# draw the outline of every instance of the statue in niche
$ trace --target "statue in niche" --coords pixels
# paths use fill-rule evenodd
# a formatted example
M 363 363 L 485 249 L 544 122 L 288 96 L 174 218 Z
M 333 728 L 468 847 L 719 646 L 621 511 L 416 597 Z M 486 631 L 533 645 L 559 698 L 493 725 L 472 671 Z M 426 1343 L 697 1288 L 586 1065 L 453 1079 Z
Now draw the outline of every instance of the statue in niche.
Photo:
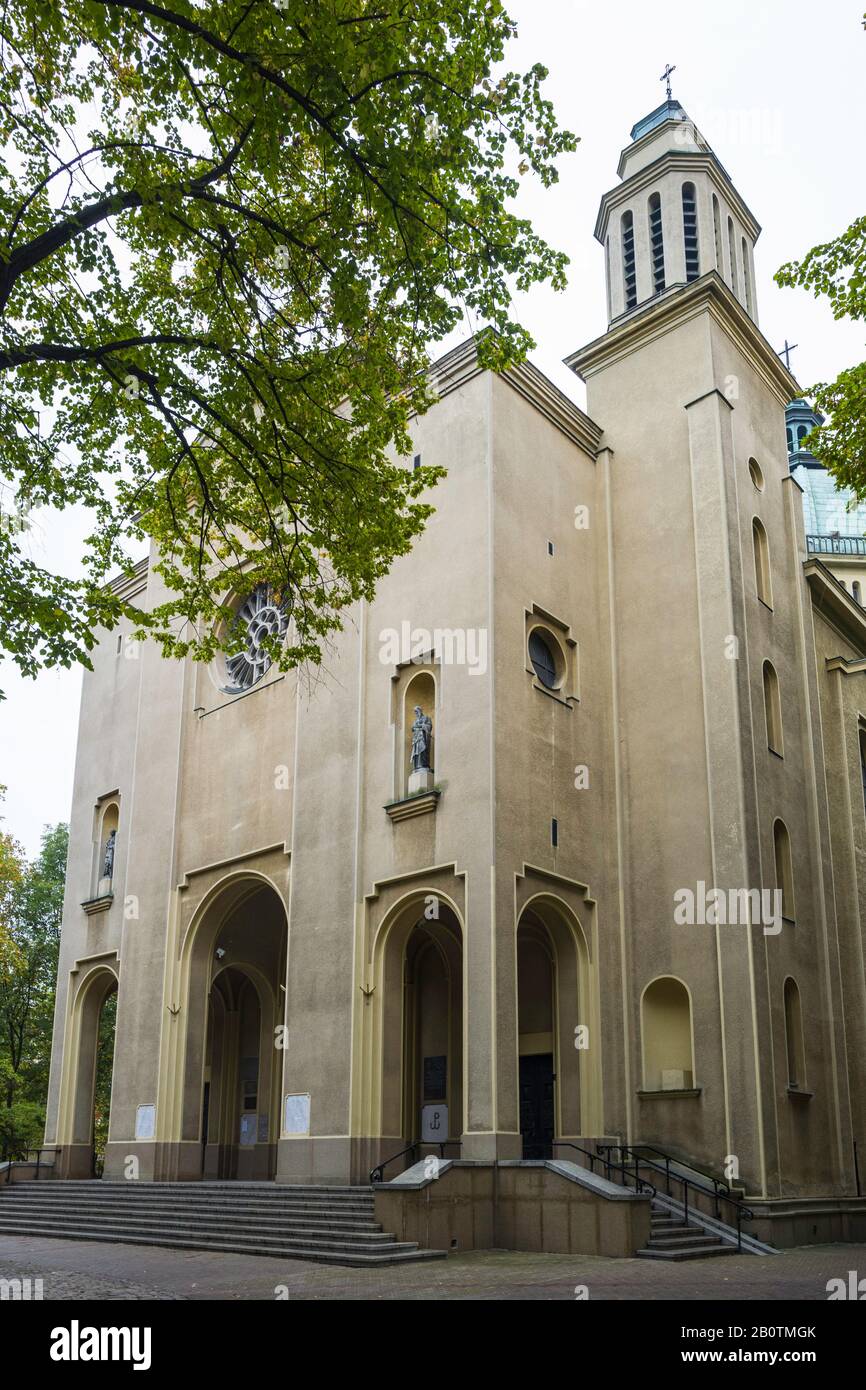
M 106 841 L 102 869 L 102 878 L 112 879 L 113 875 L 113 868 L 116 840 L 116 829 L 112 829 Z
M 430 751 L 432 736 L 432 721 L 430 717 L 424 714 L 421 706 L 415 705 L 414 710 L 415 717 L 411 730 L 412 743 L 411 748 L 411 767 L 413 771 L 430 770 Z

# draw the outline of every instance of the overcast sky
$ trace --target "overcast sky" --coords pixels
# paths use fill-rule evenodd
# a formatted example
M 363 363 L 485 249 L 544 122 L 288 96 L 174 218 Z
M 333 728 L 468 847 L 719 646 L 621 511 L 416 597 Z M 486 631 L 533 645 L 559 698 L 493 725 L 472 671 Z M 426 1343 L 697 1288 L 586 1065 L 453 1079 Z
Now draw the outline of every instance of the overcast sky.
M 756 251 L 757 293 L 761 329 L 777 349 L 786 339 L 799 344 L 790 363 L 803 387 L 862 359 L 862 326 L 834 322 L 826 304 L 801 292 L 777 289 L 771 278 L 778 266 L 844 230 L 864 210 L 863 143 L 866 109 L 866 37 L 862 25 L 863 0 L 728 0 L 724 3 L 630 0 L 512 0 L 508 8 L 520 27 L 509 65 L 523 70 L 539 60 L 551 71 L 546 90 L 563 124 L 582 137 L 577 152 L 562 161 L 560 184 L 551 191 L 524 189 L 519 209 L 548 241 L 567 252 L 571 260 L 568 291 L 559 295 L 540 288 L 519 300 L 519 315 L 538 343 L 532 359 L 558 386 L 584 405 L 582 387 L 560 363 L 564 355 L 601 334 L 606 327 L 602 251 L 592 234 L 600 196 L 617 182 L 616 165 L 632 125 L 664 99 L 660 75 L 666 63 L 676 64 L 672 90 L 715 151 L 763 229 Z M 81 672 L 48 672 L 35 682 L 21 680 L 8 662 L 0 671 L 0 684 L 8 696 L 0 706 L 0 783 L 7 783 L 5 825 L 32 855 L 38 849 L 42 825 L 69 818 Z M 75 570 L 84 519 L 67 514 L 59 518 L 37 517 L 28 541 L 33 559 Z

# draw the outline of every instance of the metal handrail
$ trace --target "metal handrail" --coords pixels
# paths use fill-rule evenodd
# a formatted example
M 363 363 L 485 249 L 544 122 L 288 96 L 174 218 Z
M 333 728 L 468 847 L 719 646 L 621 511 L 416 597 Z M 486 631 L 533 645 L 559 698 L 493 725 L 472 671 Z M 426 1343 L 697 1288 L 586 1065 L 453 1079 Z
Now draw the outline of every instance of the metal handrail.
M 27 1166 L 29 1161 L 29 1155 L 36 1154 L 36 1176 L 34 1180 L 38 1182 L 41 1165 L 41 1156 L 43 1152 L 51 1152 L 58 1154 L 62 1151 L 53 1145 L 49 1145 L 38 1148 L 27 1148 L 23 1150 L 24 1158 L 15 1159 L 10 1154 L 8 1160 L 8 1166 L 6 1170 L 6 1184 L 10 1185 L 13 1166 L 16 1163 Z M 50 1168 L 55 1165 L 45 1165 Z M 5 1157 L 2 1161 L 6 1162 Z
M 754 1212 L 739 1199 L 730 1195 L 730 1191 L 724 1192 L 709 1188 L 676 1172 L 670 1173 L 670 1161 L 676 1163 L 680 1161 L 663 1151 L 650 1145 L 641 1145 L 640 1148 L 651 1148 L 669 1161 L 666 1169 L 651 1159 L 643 1157 L 633 1146 L 615 1144 L 611 1145 L 598 1145 L 599 1150 L 617 1149 L 624 1158 L 630 1156 L 634 1159 L 636 1174 L 640 1165 L 647 1166 L 660 1172 L 665 1172 L 668 1183 L 671 1177 L 682 1185 L 683 1193 L 684 1221 L 688 1225 L 689 1215 L 689 1189 L 713 1196 L 716 1204 L 716 1215 L 719 1220 L 718 1201 L 725 1201 L 734 1207 L 736 1217 L 737 1243 L 738 1251 L 742 1249 L 742 1220 L 755 1220 Z M 713 1179 L 714 1183 L 724 1186 L 719 1180 Z M 668 1185 L 668 1196 L 672 1195 Z M 691 1165 L 682 1164 L 685 1168 Z
M 670 1191 L 670 1164 L 674 1164 L 698 1174 L 713 1184 L 713 1194 L 716 1206 L 716 1217 L 720 1219 L 719 1206 L 719 1198 L 731 1194 L 731 1188 L 727 1183 L 717 1178 L 712 1174 L 684 1160 L 679 1159 L 667 1152 L 651 1144 L 640 1143 L 632 1147 L 642 1152 L 648 1151 L 659 1155 L 665 1160 L 667 1190 L 668 1196 L 672 1195 Z M 693 1182 L 692 1185 L 697 1188 L 701 1186 Z M 675 1172 L 674 1179 L 678 1176 Z
M 608 1181 L 610 1172 L 613 1169 L 623 1173 L 625 1177 L 634 1177 L 636 1191 L 641 1193 L 645 1188 L 653 1199 L 658 1194 L 655 1186 L 647 1180 L 640 1177 L 636 1167 L 634 1175 L 624 1165 L 618 1164 L 609 1158 L 602 1158 L 598 1152 L 594 1153 L 587 1149 L 570 1141 L 562 1141 L 552 1140 L 552 1147 L 569 1147 L 587 1156 L 590 1160 L 590 1170 L 594 1175 L 594 1164 L 596 1160 L 604 1165 Z
M 444 1151 L 446 1147 L 456 1145 L 458 1149 L 462 1147 L 461 1140 L 452 1140 L 440 1141 L 418 1140 L 414 1141 L 404 1149 L 384 1160 L 370 1171 L 370 1184 L 384 1181 L 383 1174 L 385 1168 L 393 1162 L 407 1154 L 412 1154 L 423 1145 L 428 1146 L 438 1146 L 441 1160 L 445 1157 Z

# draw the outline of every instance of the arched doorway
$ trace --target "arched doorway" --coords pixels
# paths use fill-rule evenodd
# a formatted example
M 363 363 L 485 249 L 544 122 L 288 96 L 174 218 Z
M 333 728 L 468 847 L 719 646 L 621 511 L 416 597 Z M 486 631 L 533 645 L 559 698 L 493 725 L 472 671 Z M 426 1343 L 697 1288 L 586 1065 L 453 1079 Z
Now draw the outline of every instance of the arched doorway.
M 64 1177 L 77 1178 L 101 1177 L 109 1132 L 114 1053 L 118 977 L 111 966 L 101 964 L 88 968 L 81 978 L 72 1003 L 69 1039 L 65 1052 L 70 1060 L 71 1072 L 68 1083 L 62 1088 L 69 1102 L 63 1105 L 58 1131 L 60 1169 Z
M 519 1120 L 524 1159 L 546 1159 L 553 1156 L 552 1143 L 555 1136 L 555 1005 L 554 1001 L 555 971 L 551 945 L 546 929 L 529 915 L 520 925 L 517 939 L 518 985 Z
M 183 1092 L 182 1139 L 197 1147 L 197 1161 L 186 1160 L 187 1173 L 213 1179 L 267 1180 L 275 1175 L 280 1122 L 287 933 L 285 909 L 277 891 L 258 877 L 234 881 L 214 896 L 196 925 L 189 951 L 189 994 Z
M 375 952 L 378 984 L 377 1032 L 380 1054 L 378 1119 L 373 1121 L 387 1156 L 401 1145 L 420 1144 L 420 1154 L 440 1152 L 439 1146 L 448 1142 L 446 1157 L 459 1157 L 459 1142 L 464 1128 L 463 989 L 463 931 L 455 909 L 439 895 L 431 892 L 416 894 L 382 927 Z
M 541 894 L 527 902 L 518 920 L 516 948 L 518 1019 L 518 1079 L 519 1119 L 524 1159 L 545 1159 L 555 1155 L 554 1138 L 576 1138 L 599 1133 L 600 1068 L 600 1038 L 587 943 L 581 924 L 567 905 L 551 894 Z

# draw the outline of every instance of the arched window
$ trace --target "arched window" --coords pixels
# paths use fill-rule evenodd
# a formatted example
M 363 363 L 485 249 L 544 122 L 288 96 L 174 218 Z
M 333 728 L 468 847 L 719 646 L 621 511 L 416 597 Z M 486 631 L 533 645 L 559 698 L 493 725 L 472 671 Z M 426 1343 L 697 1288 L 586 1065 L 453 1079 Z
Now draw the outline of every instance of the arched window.
M 783 821 L 776 819 L 773 825 L 775 877 L 775 885 L 782 895 L 782 916 L 793 923 L 795 919 L 795 909 L 792 858 L 789 833 Z
M 784 982 L 784 1007 L 788 1084 L 790 1089 L 803 1089 L 805 1085 L 805 1055 L 800 994 L 797 983 L 789 976 Z
M 750 315 L 753 311 L 749 268 L 749 260 L 746 239 L 742 237 L 741 244 L 743 276 L 745 303 Z
M 642 1000 L 643 1077 L 645 1090 L 690 1090 L 694 1084 L 694 1070 L 690 997 L 684 984 L 674 977 L 661 977 L 651 982 L 645 989 Z
M 772 607 L 772 591 L 771 584 L 768 540 L 764 526 L 756 516 L 752 522 L 756 589 L 757 595 L 768 607 Z
M 716 267 L 720 275 L 724 278 L 724 269 L 722 243 L 721 219 L 719 203 L 715 193 L 712 198 Z
M 787 439 L 788 453 L 791 454 L 795 451 L 794 435 L 791 427 L 787 427 Z
M 763 663 L 763 684 L 768 749 L 783 757 L 782 718 L 778 677 L 774 667 L 768 660 Z
M 861 591 L 861 585 L 859 581 L 855 580 L 852 583 L 852 594 L 855 601 L 862 606 Z
M 633 215 L 631 211 L 627 211 L 622 216 L 621 227 L 624 289 L 626 310 L 634 307 L 637 301 L 635 253 Z
M 648 202 L 649 218 L 650 244 L 654 293 L 659 293 L 665 289 L 665 269 L 661 203 L 659 193 L 653 193 Z
M 689 182 L 682 185 L 682 198 L 686 277 L 687 282 L 694 280 L 699 277 L 699 255 L 696 200 L 695 185 Z
M 732 218 L 728 216 L 728 233 L 731 279 L 731 286 L 735 295 L 739 296 L 736 250 L 734 227 Z
M 802 443 L 809 431 L 808 426 L 801 424 L 797 428 L 797 450 L 801 449 Z

